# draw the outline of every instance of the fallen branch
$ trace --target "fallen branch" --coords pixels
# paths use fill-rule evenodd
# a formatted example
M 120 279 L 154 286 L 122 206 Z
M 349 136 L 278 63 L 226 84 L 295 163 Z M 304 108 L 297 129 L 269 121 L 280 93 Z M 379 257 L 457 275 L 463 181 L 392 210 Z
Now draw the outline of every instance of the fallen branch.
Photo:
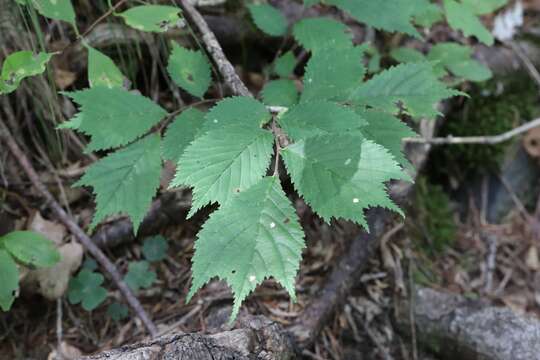
M 193 334 L 179 334 L 157 338 L 149 342 L 131 345 L 83 358 L 87 360 L 127 360 L 150 359 L 187 359 L 210 360 L 220 359 L 225 360 L 284 360 L 293 359 L 292 344 L 280 326 L 261 317 L 250 317 L 240 329 L 222 332 L 213 335 Z
M 308 306 L 295 321 L 288 330 L 295 338 L 301 348 L 308 348 L 314 341 L 336 311 L 346 300 L 351 291 L 364 271 L 379 245 L 379 240 L 385 230 L 385 222 L 391 217 L 390 212 L 382 209 L 378 208 L 369 211 L 367 215 L 370 228 L 370 233 L 363 232 L 352 240 L 348 250 L 335 267 L 325 282 L 323 287 Z
M 25 172 L 35 188 L 39 191 L 47 203 L 59 219 L 70 231 L 84 247 L 108 273 L 128 303 L 152 336 L 157 335 L 157 329 L 148 315 L 129 287 L 124 282 L 121 275 L 114 265 L 79 226 L 73 218 L 67 214 L 40 180 L 39 176 L 28 159 L 12 136 L 9 129 L 1 118 L 0 120 L 0 140 L 6 144 L 11 153 Z
M 253 96 L 237 74 L 233 66 L 226 57 L 217 39 L 202 16 L 188 0 L 179 0 L 177 1 L 196 27 L 199 33 L 207 51 L 210 55 L 218 68 L 219 71 L 227 84 L 236 95 L 253 97 Z
M 449 144 L 487 144 L 492 145 L 507 141 L 520 134 L 527 132 L 532 129 L 540 126 L 540 118 L 538 118 L 502 134 L 491 136 L 480 136 L 460 137 L 446 136 L 448 137 L 425 138 L 404 138 L 402 142 L 411 143 L 416 143 L 436 145 Z
M 530 317 L 522 317 L 507 308 L 488 306 L 478 301 L 469 300 L 456 294 L 444 293 L 425 288 L 419 288 L 414 294 L 414 305 L 406 301 L 399 305 L 398 323 L 403 331 L 410 333 L 409 311 L 412 310 L 416 326 L 415 327 L 419 342 L 444 358 L 450 359 L 477 360 L 524 360 L 537 359 L 540 352 L 540 322 Z

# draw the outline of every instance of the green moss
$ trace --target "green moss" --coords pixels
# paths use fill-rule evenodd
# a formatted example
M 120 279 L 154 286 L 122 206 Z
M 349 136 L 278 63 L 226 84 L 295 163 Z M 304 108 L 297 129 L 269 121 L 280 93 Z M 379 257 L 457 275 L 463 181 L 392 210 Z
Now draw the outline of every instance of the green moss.
M 410 233 L 417 239 L 417 249 L 429 255 L 433 255 L 443 252 L 446 248 L 454 243 L 456 236 L 456 227 L 451 206 L 449 197 L 441 186 L 430 184 L 425 177 L 419 177 L 416 182 L 415 189 L 416 189 L 414 207 L 414 214 L 409 222 Z
M 504 78 L 494 79 L 483 84 L 477 85 L 469 92 L 470 96 L 459 111 L 448 116 L 440 131 L 440 136 L 477 136 L 496 135 L 507 131 L 531 119 L 539 113 L 537 91 L 534 84 L 526 74 L 517 74 Z M 443 177 L 453 176 L 461 181 L 465 179 L 497 170 L 511 141 L 495 145 L 446 145 L 435 148 L 432 154 L 430 172 Z

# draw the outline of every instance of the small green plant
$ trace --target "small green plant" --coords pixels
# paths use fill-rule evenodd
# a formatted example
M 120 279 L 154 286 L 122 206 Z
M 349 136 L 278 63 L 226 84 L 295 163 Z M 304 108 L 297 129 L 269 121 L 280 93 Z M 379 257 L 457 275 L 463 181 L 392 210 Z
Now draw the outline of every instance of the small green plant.
M 294 282 L 304 246 L 304 234 L 294 207 L 282 187 L 278 161 L 282 160 L 297 193 L 326 221 L 341 218 L 367 227 L 364 210 L 379 206 L 402 212 L 388 197 L 386 183 L 391 180 L 411 180 L 405 169 L 410 167 L 401 150 L 402 138 L 415 134 L 396 115 L 405 114 L 415 119 L 436 117 L 439 113 L 434 106 L 440 101 L 463 93 L 449 88 L 439 78 L 446 69 L 459 76 L 471 79 L 479 68 L 464 49 L 453 50 L 451 59 L 439 66 L 429 58 L 401 64 L 368 77 L 380 69 L 380 56 L 370 44 L 354 45 L 349 27 L 330 18 L 303 19 L 289 27 L 283 14 L 269 4 L 258 3 L 247 6 L 255 25 L 269 36 L 292 36 L 310 55 L 304 73 L 301 94 L 289 77 L 296 67 L 295 54 L 290 51 L 281 56 L 272 67 L 276 76 L 264 88 L 261 102 L 248 96 L 224 98 L 206 113 L 187 107 L 169 125 L 162 139 L 158 124 L 174 115 L 149 99 L 122 87 L 122 73 L 108 57 L 89 47 L 89 89 L 63 93 L 79 105 L 80 112 L 61 127 L 76 130 L 91 138 L 87 151 L 107 151 L 108 155 L 91 166 L 76 185 L 92 187 L 96 197 L 96 212 L 91 225 L 91 230 L 109 215 L 124 213 L 130 216 L 136 232 L 159 186 L 162 159 L 177 160 L 177 171 L 171 187 L 190 187 L 193 191 L 193 203 L 188 217 L 210 204 L 219 204 L 199 233 L 193 259 L 193 278 L 189 298 L 210 279 L 218 277 L 227 281 L 234 293 L 233 320 L 246 296 L 266 278 L 273 277 L 284 286 L 294 300 Z M 420 26 L 446 20 L 450 26 L 487 44 L 493 43 L 493 38 L 477 17 L 489 7 L 492 11 L 505 2 L 444 0 L 442 7 L 427 0 L 325 0 L 325 6 L 335 6 L 359 22 L 379 30 L 403 33 L 422 40 Z M 171 79 L 192 97 L 203 98 L 211 85 L 211 67 L 203 51 L 187 49 L 173 42 L 167 68 Z M 141 5 L 113 15 L 122 17 L 126 24 L 138 30 L 158 33 L 183 23 L 180 10 L 171 6 Z M 70 22 L 76 28 L 70 1 L 19 1 L 35 8 L 45 16 Z M 150 286 L 156 279 L 147 262 L 130 263 L 126 280 L 134 290 Z M 100 276 L 86 272 L 75 280 L 73 300 L 84 302 L 84 278 L 92 284 L 92 291 L 102 294 Z M 304 0 L 305 7 L 320 3 L 316 0 Z M 370 64 L 365 68 L 366 51 L 370 52 Z M 92 296 L 91 308 L 101 296 Z
M 138 292 L 140 289 L 144 289 L 148 288 L 156 281 L 157 277 L 156 273 L 150 269 L 150 264 L 146 261 L 135 261 L 129 263 L 128 268 L 128 272 L 125 277 L 125 282 L 134 292 Z
M 7 312 L 11 307 L 17 294 L 19 286 L 19 264 L 28 267 L 33 268 L 50 267 L 56 264 L 60 259 L 60 255 L 52 242 L 38 233 L 27 231 L 15 231 L 0 237 L 0 309 Z
M 84 268 L 70 281 L 68 292 L 68 299 L 71 304 L 81 304 L 86 311 L 91 311 L 98 307 L 107 297 L 108 292 L 102 285 L 104 281 L 103 275 Z
M 84 310 L 89 311 L 93 311 L 106 301 L 108 295 L 108 291 L 103 285 L 105 281 L 103 275 L 96 271 L 98 267 L 94 259 L 86 258 L 82 266 L 82 270 L 70 281 L 68 292 L 68 299 L 71 304 L 81 304 Z M 168 242 L 163 236 L 155 236 L 147 239 L 143 242 L 142 253 L 145 259 L 140 261 L 133 261 L 128 264 L 128 270 L 124 278 L 127 285 L 135 292 L 150 287 L 157 279 L 157 273 L 151 269 L 150 262 L 158 262 L 165 259 L 168 248 Z M 107 313 L 113 320 L 117 321 L 122 320 L 127 312 L 127 306 L 114 302 L 107 307 Z
M 430 255 L 439 254 L 452 245 L 456 241 L 457 230 L 449 197 L 441 186 L 429 183 L 426 177 L 421 177 L 417 179 L 415 189 L 414 215 L 409 222 L 412 233 L 421 241 L 417 244 L 419 249 Z
M 158 262 L 163 260 L 166 258 L 168 247 L 168 243 L 166 239 L 162 236 L 155 236 L 147 239 L 143 242 L 142 252 L 144 256 L 148 261 L 153 262 Z
M 124 305 L 117 302 L 113 302 L 108 306 L 107 311 L 107 315 L 112 319 L 115 321 L 120 321 L 129 317 L 129 309 Z

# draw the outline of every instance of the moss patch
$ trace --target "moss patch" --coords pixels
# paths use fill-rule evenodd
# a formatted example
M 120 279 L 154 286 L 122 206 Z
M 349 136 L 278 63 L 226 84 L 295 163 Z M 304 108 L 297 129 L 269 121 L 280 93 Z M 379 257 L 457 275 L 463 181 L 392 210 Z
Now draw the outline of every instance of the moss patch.
M 539 112 L 537 92 L 536 86 L 526 74 L 515 74 L 504 78 L 493 79 L 480 85 L 475 85 L 469 93 L 471 97 L 466 100 L 461 109 L 449 115 L 440 130 L 440 136 L 477 136 L 496 135 L 507 131 L 535 117 Z M 435 148 L 432 153 L 430 160 L 429 172 L 434 179 L 441 180 L 446 179 L 450 176 L 460 181 L 497 170 L 502 162 L 505 153 L 511 141 L 495 145 L 446 145 Z
M 410 233 L 417 240 L 415 244 L 418 250 L 428 255 L 433 255 L 441 253 L 455 242 L 457 229 L 454 219 L 449 197 L 442 187 L 438 185 L 430 184 L 425 177 L 419 177 L 415 185 L 414 214 L 408 223 Z

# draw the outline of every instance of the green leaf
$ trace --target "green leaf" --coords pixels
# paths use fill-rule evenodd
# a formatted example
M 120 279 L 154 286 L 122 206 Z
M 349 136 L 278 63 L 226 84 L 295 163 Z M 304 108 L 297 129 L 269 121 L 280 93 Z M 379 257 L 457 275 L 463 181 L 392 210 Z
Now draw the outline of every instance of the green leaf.
M 150 269 L 150 264 L 146 261 L 138 261 L 134 262 L 130 262 L 128 266 L 128 272 L 125 277 L 125 281 L 132 291 L 136 292 L 140 290 L 141 288 L 144 289 L 148 288 L 156 281 L 157 277 L 156 273 Z
M 294 105 L 298 100 L 298 91 L 295 84 L 293 80 L 285 79 L 280 79 L 267 82 L 262 90 L 262 95 L 263 101 L 266 105 L 273 106 L 278 106 L 289 107 Z
M 11 255 L 24 264 L 37 267 L 50 267 L 54 265 L 60 260 L 60 256 L 53 242 L 38 233 L 30 231 L 15 231 L 7 234 L 0 238 L 0 243 Z
M 409 0 L 386 0 L 382 1 L 364 0 L 326 0 L 329 4 L 334 5 L 349 13 L 354 18 L 358 21 L 366 24 L 375 28 L 392 32 L 402 32 L 420 38 L 420 35 L 411 23 L 412 17 L 416 7 L 415 1 Z
M 265 33 L 271 36 L 281 36 L 285 34 L 287 30 L 287 22 L 286 18 L 282 15 L 280 11 L 268 4 L 252 4 L 247 6 L 252 18 L 257 27 Z
M 172 123 L 167 128 L 163 142 L 163 156 L 165 159 L 177 162 L 183 153 L 186 147 L 200 134 L 204 121 L 205 113 L 194 108 L 189 108 L 176 117 Z
M 172 52 L 170 56 L 167 69 L 170 76 L 176 84 L 191 94 L 198 97 L 202 98 L 208 89 L 211 83 L 211 67 L 205 55 L 200 51 L 193 51 L 180 46 L 176 43 L 172 43 Z
M 428 55 L 428 60 L 437 61 L 438 76 L 446 74 L 445 67 L 454 75 L 460 77 L 473 81 L 484 81 L 492 77 L 492 73 L 488 68 L 472 58 L 472 50 L 470 47 L 461 45 L 454 43 L 440 43 L 433 46 Z
M 117 15 L 123 17 L 127 25 L 140 31 L 161 33 L 165 32 L 171 28 L 179 26 L 183 24 L 179 14 L 182 10 L 174 6 L 156 5 L 141 5 L 129 9 Z
M 342 100 L 346 99 L 352 90 L 361 84 L 365 71 L 365 69 L 362 63 L 363 47 L 337 49 L 334 51 L 327 51 L 314 53 L 306 67 L 304 78 L 304 91 L 301 97 L 301 102 L 317 100 Z
M 455 76 L 464 78 L 464 79 L 472 81 L 479 82 L 485 81 L 491 78 L 493 74 L 492 74 L 491 70 L 476 60 L 471 59 L 448 65 L 448 68 Z
M 305 7 L 310 7 L 319 3 L 320 0 L 303 0 L 303 3 Z
M 77 304 L 82 303 L 82 307 L 87 311 L 91 311 L 95 309 L 107 299 L 107 290 L 101 286 L 104 281 L 103 275 L 84 269 L 79 272 L 77 276 L 71 279 L 68 291 L 68 299 L 71 304 Z
M 52 19 L 65 21 L 75 26 L 75 13 L 72 5 L 70 0 L 32 0 L 28 2 L 32 4 L 32 5 L 40 14 L 44 16 Z
M 314 137 L 299 141 L 282 150 L 281 154 L 296 189 L 315 212 L 328 222 L 333 218 L 341 218 L 354 221 L 368 229 L 364 215 L 364 210 L 371 207 L 381 206 L 402 213 L 400 209 L 389 199 L 385 183 L 392 179 L 410 180 L 390 153 L 383 147 L 371 141 L 366 140 L 360 135 L 338 134 Z
M 179 167 L 171 185 L 171 187 L 185 185 L 193 187 L 193 203 L 188 217 L 192 216 L 197 210 L 210 203 L 217 202 L 222 205 L 227 203 L 236 193 L 244 191 L 261 179 L 266 173 L 273 150 L 274 137 L 269 131 L 258 128 L 252 128 L 245 125 L 231 125 L 212 130 L 198 138 L 187 148 L 179 161 Z
M 370 55 L 369 56 L 369 59 L 367 68 L 367 72 L 370 74 L 374 74 L 379 72 L 381 68 L 381 55 L 377 48 L 371 45 L 366 48 L 366 54 Z
M 278 76 L 282 77 L 286 77 L 290 76 L 293 72 L 296 66 L 296 59 L 292 51 L 288 51 L 277 59 L 274 65 L 274 71 Z
M 397 105 L 401 103 L 407 113 L 413 117 L 425 117 L 432 118 L 440 113 L 434 107 L 439 101 L 462 93 L 458 91 L 449 89 L 441 82 L 434 75 L 432 64 L 429 62 L 422 62 L 418 63 L 408 63 L 399 65 L 391 68 L 375 76 L 352 92 L 350 100 L 358 105 L 366 105 L 392 113 L 397 113 L 399 109 Z
M 168 247 L 168 243 L 166 239 L 162 236 L 157 236 L 151 237 L 146 239 L 143 244 L 142 252 L 147 261 L 153 262 L 157 262 L 162 260 L 166 258 Z
M 424 6 L 420 6 L 414 14 L 414 22 L 418 25 L 426 28 L 430 28 L 434 24 L 443 20 L 444 18 L 444 14 L 442 8 L 437 4 L 430 3 L 426 1 L 427 4 L 424 4 Z
M 367 139 L 385 147 L 399 164 L 404 168 L 409 170 L 413 170 L 412 164 L 408 161 L 403 152 L 403 146 L 402 139 L 406 137 L 416 137 L 417 135 L 412 129 L 399 119 L 387 113 L 369 110 L 361 113 L 361 115 L 367 120 L 368 125 L 363 128 L 362 132 Z
M 82 265 L 82 269 L 86 269 L 90 271 L 93 271 L 98 269 L 98 265 L 96 261 L 92 258 L 88 258 L 88 256 L 84 261 Z
M 212 130 L 216 130 L 229 125 L 240 125 L 255 129 L 263 127 L 267 122 L 271 120 L 271 115 L 262 103 L 250 97 L 230 97 L 221 101 L 208 112 L 205 117 L 205 123 L 202 131 L 205 132 Z
M 79 129 L 82 123 L 83 115 L 82 113 L 77 113 L 72 119 L 65 121 L 57 126 L 58 131 L 59 130 L 68 129 L 77 130 Z
M 114 302 L 109 305 L 106 312 L 108 316 L 110 316 L 113 321 L 120 321 L 129 317 L 129 312 L 128 307 L 124 305 L 117 302 Z
M 106 217 L 113 214 L 126 213 L 132 221 L 135 234 L 149 207 L 159 185 L 161 170 L 161 157 L 160 140 L 158 135 L 151 135 L 145 138 L 111 154 L 92 165 L 81 179 L 77 182 L 75 186 L 92 186 L 96 197 L 96 211 L 91 226 L 93 228 Z
M 333 51 L 339 48 L 348 48 L 352 46 L 352 35 L 347 26 L 340 22 L 330 18 L 316 17 L 318 18 L 307 18 L 299 21 L 294 25 L 293 34 L 296 40 L 306 49 L 315 52 L 322 50 Z
M 410 62 L 418 62 L 425 61 L 425 57 L 423 53 L 415 49 L 406 47 L 398 47 L 400 48 L 393 49 L 390 54 L 392 58 L 399 62 L 403 63 Z
M 508 0 L 462 0 L 462 3 L 472 9 L 474 13 L 478 15 L 482 15 L 489 14 L 497 10 L 507 4 Z
M 453 29 L 462 31 L 465 36 L 475 36 L 482 42 L 489 46 L 493 45 L 494 39 L 492 35 L 485 27 L 476 15 L 474 14 L 473 9 L 466 5 L 453 0 L 444 0 L 444 6 L 448 23 Z
M 91 87 L 98 86 L 103 86 L 108 88 L 119 87 L 119 88 L 123 87 L 125 77 L 110 58 L 104 54 L 86 44 L 88 51 L 88 79 Z
M 46 65 L 54 54 L 41 52 L 37 54 L 34 54 L 30 51 L 19 51 L 9 55 L 5 58 L 0 76 L 0 94 L 7 94 L 17 89 L 23 79 L 31 76 L 38 75 L 44 72 L 46 68 Z
M 142 96 L 124 90 L 120 88 L 109 88 L 101 86 L 97 86 L 92 88 L 76 92 L 63 93 L 80 105 L 81 109 L 76 118 L 80 122 L 78 129 L 82 132 L 92 137 L 88 147 L 88 151 L 108 149 L 124 145 L 136 139 L 146 133 L 150 128 L 156 124 L 166 115 L 166 111 L 149 99 Z
M 18 290 L 19 284 L 19 271 L 17 265 L 11 256 L 4 250 L 0 248 L 0 284 L 2 284 L 0 287 L 0 308 L 4 311 L 10 310 Z
M 291 140 L 296 141 L 319 135 L 334 134 L 346 134 L 352 132 L 358 133 L 367 123 L 362 117 L 347 107 L 326 101 L 316 101 L 303 103 L 293 107 L 283 114 L 278 120 L 279 124 Z
M 231 202 L 214 212 L 199 233 L 195 246 L 195 254 L 193 258 L 193 281 L 188 298 L 192 297 L 197 290 L 214 277 L 224 279 L 231 287 L 234 294 L 234 303 L 231 320 L 235 318 L 242 302 L 256 286 L 266 278 L 272 276 L 283 286 L 294 300 L 295 294 L 294 280 L 298 270 L 301 257 L 301 252 L 304 247 L 303 234 L 295 211 L 280 186 L 279 179 L 272 177 L 266 177 L 247 190 L 235 196 Z

